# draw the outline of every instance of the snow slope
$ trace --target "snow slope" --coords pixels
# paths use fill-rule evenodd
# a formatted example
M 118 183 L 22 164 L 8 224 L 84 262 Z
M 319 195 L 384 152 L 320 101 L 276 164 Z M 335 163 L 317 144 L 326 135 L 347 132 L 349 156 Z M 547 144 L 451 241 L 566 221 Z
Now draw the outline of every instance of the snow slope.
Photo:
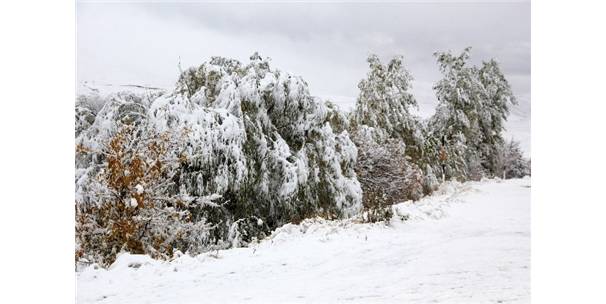
M 416 203 L 404 203 L 394 206 L 396 214 L 390 225 L 357 223 L 353 220 L 339 221 L 308 220 L 298 225 L 287 225 L 279 229 L 269 238 L 251 247 L 226 250 L 194 257 L 182 256 L 170 262 L 155 261 L 145 256 L 123 254 L 108 270 L 90 267 L 77 272 L 77 303 L 529 303 L 530 296 L 530 178 L 504 181 L 494 180 L 479 182 L 444 184 L 437 193 Z

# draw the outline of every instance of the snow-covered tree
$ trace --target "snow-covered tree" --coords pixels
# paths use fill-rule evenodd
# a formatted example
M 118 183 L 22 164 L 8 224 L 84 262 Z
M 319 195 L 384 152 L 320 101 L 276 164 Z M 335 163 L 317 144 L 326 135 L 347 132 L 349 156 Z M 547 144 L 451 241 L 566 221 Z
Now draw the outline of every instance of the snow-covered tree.
M 388 64 L 383 65 L 376 55 L 370 55 L 367 61 L 370 69 L 365 79 L 361 80 L 358 85 L 360 94 L 356 102 L 356 106 L 351 116 L 350 130 L 353 140 L 358 148 L 359 153 L 356 171 L 364 193 L 363 199 L 366 209 L 380 209 L 387 205 L 411 199 L 419 199 L 423 194 L 424 174 L 415 163 L 422 158 L 422 126 L 419 118 L 413 115 L 412 110 L 418 106 L 414 97 L 409 91 L 411 87 L 412 76 L 404 66 L 403 58 L 399 56 L 394 57 Z
M 339 133 L 350 129 L 350 122 L 348 114 L 341 111 L 339 107 L 335 104 L 329 100 L 325 102 L 327 112 L 326 115 L 326 119 L 329 123 L 334 132 Z
M 378 137 L 400 139 L 407 145 L 406 154 L 414 158 L 418 158 L 420 151 L 418 147 L 422 141 L 419 119 L 410 112 L 419 106 L 413 95 L 409 92 L 413 78 L 409 71 L 404 67 L 404 60 L 402 56 L 397 56 L 390 60 L 386 65 L 382 64 L 377 55 L 370 55 L 367 60 L 370 69 L 365 79 L 361 80 L 358 85 L 360 91 L 352 117 L 352 128 L 356 130 L 365 126 L 373 128 L 374 132 L 378 132 Z
M 449 52 L 441 52 L 435 53 L 441 71 L 444 77 L 433 86 L 439 102 L 435 115 L 428 122 L 428 132 L 425 153 L 429 159 L 428 163 L 445 165 L 434 167 L 441 171 L 446 170 L 446 174 L 451 177 L 478 179 L 485 175 L 495 175 L 496 169 L 497 147 L 503 143 L 502 134 L 510 106 L 515 104 L 515 99 L 508 83 L 495 60 L 491 60 L 483 63 L 481 68 L 468 65 L 470 48 L 466 48 L 460 55 L 454 55 Z M 436 156 L 438 150 L 445 150 L 448 156 L 448 160 L 441 160 Z
M 370 69 L 366 78 L 360 81 L 358 85 L 360 92 L 354 112 L 354 121 L 358 124 L 363 124 L 372 127 L 380 127 L 387 131 L 390 136 L 398 137 L 402 132 L 409 127 L 411 116 L 410 109 L 417 106 L 416 100 L 408 91 L 411 86 L 412 76 L 408 70 L 404 67 L 403 56 L 395 56 L 387 65 L 383 65 L 377 55 L 370 55 L 367 60 Z
M 93 124 L 81 124 L 76 141 L 78 145 L 94 151 L 100 150 L 126 122 L 150 125 L 158 133 L 185 134 L 178 137 L 180 161 L 174 172 L 174 185 L 167 194 L 173 197 L 203 197 L 219 195 L 214 204 L 222 208 L 201 208 L 190 211 L 195 222 L 201 221 L 210 225 L 208 237 L 200 242 L 207 248 L 225 247 L 245 244 L 283 224 L 319 214 L 329 214 L 335 217 L 345 217 L 357 213 L 361 209 L 362 193 L 354 169 L 358 151 L 349 137 L 343 115 L 320 100 L 310 95 L 306 82 L 300 77 L 272 68 L 269 59 L 254 54 L 246 65 L 231 59 L 215 57 L 199 66 L 188 69 L 181 74 L 174 90 L 149 99 L 130 93 L 111 95 L 96 115 Z M 94 152 L 76 156 L 76 198 L 79 203 L 97 202 L 100 198 L 90 191 L 98 181 L 99 168 L 107 159 L 105 154 Z
M 479 148 L 484 167 L 494 175 L 498 175 L 499 169 L 496 164 L 498 156 L 498 147 L 504 143 L 503 133 L 510 107 L 516 104 L 516 99 L 509 84 L 496 61 L 493 59 L 483 63 L 479 71 L 479 78 L 484 90 L 484 98 L 480 108 L 480 125 L 483 135 Z
M 438 151 L 445 150 L 448 157 L 446 161 L 437 157 L 432 160 L 433 164 L 443 163 L 445 168 L 437 167 L 441 172 L 445 169 L 448 176 L 466 178 L 470 176 L 469 160 L 479 158 L 476 154 L 476 148 L 481 140 L 482 135 L 479 126 L 479 109 L 482 102 L 482 86 L 477 76 L 477 69 L 467 65 L 470 48 L 466 48 L 460 55 L 456 56 L 448 52 L 435 53 L 440 70 L 444 77 L 434 87 L 439 103 L 435 113 L 429 121 L 429 137 L 432 144 L 427 152 L 436 155 Z

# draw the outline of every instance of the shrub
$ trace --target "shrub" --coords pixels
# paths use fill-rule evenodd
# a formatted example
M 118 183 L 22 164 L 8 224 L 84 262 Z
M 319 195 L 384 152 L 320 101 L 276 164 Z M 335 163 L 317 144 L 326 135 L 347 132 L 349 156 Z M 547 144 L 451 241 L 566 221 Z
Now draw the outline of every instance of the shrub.
M 203 220 L 194 220 L 191 213 L 196 207 L 211 204 L 214 197 L 194 197 L 173 195 L 178 165 L 185 160 L 178 154 L 178 135 L 166 133 L 159 134 L 147 126 L 124 125 L 98 153 L 103 155 L 104 159 L 89 189 L 94 193 L 88 193 L 96 199 L 91 202 L 76 202 L 76 238 L 78 246 L 75 258 L 107 265 L 112 263 L 119 252 L 124 251 L 136 254 L 148 254 L 154 258 L 165 259 L 172 257 L 174 248 L 184 252 L 199 251 L 200 238 L 207 237 L 210 226 Z M 77 153 L 93 153 L 90 149 L 80 146 Z
M 500 170 L 496 172 L 503 178 L 519 178 L 531 174 L 530 160 L 525 159 L 520 148 L 519 142 L 513 140 L 509 140 L 497 147 L 497 156 L 496 166 Z
M 424 184 L 425 183 L 423 173 L 416 165 L 409 162 L 404 153 L 404 144 L 400 141 L 391 139 L 380 145 L 370 141 L 363 143 L 357 140 L 358 148 L 358 161 L 356 165 L 356 172 L 363 191 L 363 205 L 366 210 L 370 210 L 369 214 L 372 219 L 369 221 L 377 221 L 374 219 L 384 219 L 390 216 L 390 206 L 397 203 L 409 200 L 418 200 L 423 196 Z

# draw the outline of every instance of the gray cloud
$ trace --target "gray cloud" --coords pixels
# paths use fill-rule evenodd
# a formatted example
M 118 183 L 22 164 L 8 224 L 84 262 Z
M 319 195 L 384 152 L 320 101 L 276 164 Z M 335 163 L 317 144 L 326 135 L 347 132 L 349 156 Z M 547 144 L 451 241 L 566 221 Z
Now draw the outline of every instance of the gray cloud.
M 177 62 L 180 57 L 184 66 L 197 65 L 214 55 L 232 57 L 244 61 L 255 51 L 272 58 L 275 66 L 303 76 L 309 82 L 312 94 L 323 96 L 334 96 L 345 107 L 351 106 L 357 94 L 357 83 L 366 73 L 366 55 L 375 53 L 385 60 L 394 55 L 402 54 L 415 78 L 415 93 L 422 104 L 428 106 L 436 104 L 430 87 L 440 76 L 432 53 L 439 50 L 452 50 L 456 52 L 467 46 L 473 46 L 472 59 L 475 64 L 493 57 L 500 61 L 516 92 L 524 103 L 530 103 L 530 3 L 521 3 L 386 3 L 382 4 L 360 3 L 305 3 L 283 4 L 276 3 L 254 4 L 187 3 L 173 4 L 167 3 L 127 4 L 79 3 L 77 8 L 78 52 L 78 79 L 103 83 L 134 83 L 170 87 L 178 76 Z

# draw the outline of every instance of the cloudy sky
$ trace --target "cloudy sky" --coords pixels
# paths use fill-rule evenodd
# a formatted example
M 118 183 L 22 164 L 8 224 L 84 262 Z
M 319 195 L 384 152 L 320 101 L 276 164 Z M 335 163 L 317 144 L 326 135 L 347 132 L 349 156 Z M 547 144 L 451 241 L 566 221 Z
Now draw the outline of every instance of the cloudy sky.
M 195 3 L 184 1 L 169 3 L 165 1 L 120 3 L 116 2 L 82 2 L 77 3 L 77 76 L 79 83 L 85 81 L 97 84 L 137 84 L 168 88 L 172 87 L 178 75 L 179 57 L 184 68 L 197 65 L 216 55 L 235 58 L 245 62 L 252 53 L 259 51 L 261 55 L 270 57 L 275 67 L 303 76 L 309 84 L 311 94 L 332 99 L 345 109 L 352 107 L 358 94 L 357 83 L 365 76 L 367 69 L 365 60 L 369 53 L 376 53 L 384 62 L 395 55 L 403 55 L 407 66 L 414 76 L 413 91 L 421 105 L 421 114 L 426 116 L 432 113 L 436 102 L 432 86 L 440 77 L 433 53 L 439 50 L 450 50 L 458 52 L 467 46 L 472 46 L 472 62 L 477 63 L 495 57 L 501 64 L 520 102 L 517 111 L 523 121 L 520 132 L 529 134 L 530 92 L 530 1 L 490 2 L 466 1 L 433 1 L 426 3 Z
M 522 2 L 504 3 L 331 3 L 281 3 L 130 3 L 79 2 L 77 6 L 77 64 L 78 80 L 100 83 L 125 84 L 132 83 L 171 88 L 177 78 L 179 57 L 184 67 L 200 64 L 211 56 L 220 55 L 246 61 L 255 50 L 270 58 L 276 67 L 301 75 L 308 81 L 312 94 L 331 97 L 353 102 L 358 93 L 357 83 L 365 75 L 367 68 L 365 60 L 369 53 L 377 53 L 385 62 L 393 55 L 402 54 L 415 78 L 414 89 L 418 99 L 423 103 L 433 103 L 432 85 L 440 76 L 432 53 L 439 50 L 452 50 L 456 52 L 467 46 L 472 46 L 472 60 L 477 63 L 492 57 L 500 61 L 517 94 L 523 99 L 528 98 L 530 87 L 530 4 Z

